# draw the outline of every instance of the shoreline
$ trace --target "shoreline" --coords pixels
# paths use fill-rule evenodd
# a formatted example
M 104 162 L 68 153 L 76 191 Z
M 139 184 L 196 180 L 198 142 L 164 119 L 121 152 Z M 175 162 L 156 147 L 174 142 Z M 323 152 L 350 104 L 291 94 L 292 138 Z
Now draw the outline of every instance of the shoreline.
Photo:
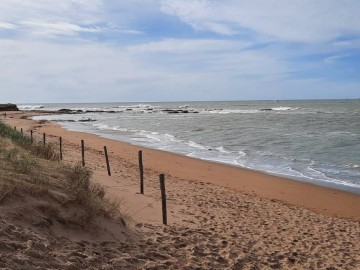
M 101 138 L 109 140 L 118 141 L 118 142 L 128 144 L 135 147 L 141 147 L 147 149 L 178 155 L 187 158 L 204 161 L 208 162 L 240 169 L 248 170 L 271 176 L 272 176 L 292 181 L 302 182 L 303 183 L 326 188 L 332 189 L 337 191 L 341 191 L 353 194 L 360 196 L 360 188 L 358 187 L 354 188 L 353 186 L 344 184 L 336 183 L 328 181 L 320 180 L 315 179 L 304 176 L 303 177 L 299 176 L 288 175 L 274 172 L 234 164 L 220 161 L 197 157 L 198 156 L 190 156 L 182 153 L 169 151 L 167 150 L 150 147 L 150 146 L 133 143 L 129 141 L 118 139 L 113 135 L 109 135 L 93 132 L 89 130 L 79 130 L 68 128 L 64 125 L 51 120 L 46 120 L 53 123 L 70 132 L 77 132 L 90 134 L 95 135 Z M 33 120 L 36 121 L 42 121 L 40 120 Z
M 21 111 L 19 112 L 9 113 L 5 122 L 11 125 L 26 128 L 33 126 L 37 126 L 37 132 L 45 132 L 50 135 L 62 136 L 66 140 L 74 144 L 80 144 L 80 137 L 86 141 L 86 147 L 98 151 L 102 151 L 103 144 L 107 146 L 111 154 L 129 162 L 135 166 L 137 165 L 137 150 L 143 150 L 143 157 L 145 169 L 158 173 L 163 173 L 177 179 L 184 179 L 190 181 L 210 183 L 220 187 L 228 188 L 235 191 L 268 199 L 274 201 L 280 201 L 286 204 L 292 205 L 310 210 L 314 212 L 334 217 L 350 219 L 356 221 L 360 221 L 360 196 L 350 192 L 317 185 L 311 183 L 303 182 L 250 169 L 204 160 L 194 158 L 178 154 L 131 144 L 126 142 L 105 138 L 98 135 L 84 132 L 70 131 L 53 122 L 47 122 L 39 125 L 38 121 L 27 119 L 21 119 L 21 117 L 39 115 L 45 112 L 27 112 Z
M 85 130 L 72 130 L 69 128 L 62 126 L 61 123 L 57 123 L 50 120 L 49 121 L 70 132 L 77 132 L 91 134 L 99 137 L 104 139 L 116 141 L 123 143 L 128 144 L 134 147 L 148 149 L 162 152 L 166 154 L 168 153 L 178 155 L 183 157 L 212 163 L 231 167 L 241 169 L 252 171 L 263 174 L 280 178 L 285 179 L 290 181 L 294 181 L 312 185 L 320 187 L 332 189 L 336 191 L 340 191 L 349 193 L 354 194 L 360 196 L 360 188 L 355 189 L 350 185 L 340 184 L 338 183 L 328 182 L 321 180 L 314 179 L 306 177 L 299 177 L 268 171 L 247 167 L 241 165 L 237 165 L 225 162 L 192 156 L 176 152 L 172 152 L 164 149 L 153 148 L 149 146 L 132 143 L 129 141 L 119 139 L 111 138 L 112 136 L 107 137 L 105 134 L 96 133 Z
M 157 104 L 135 104 L 127 106 L 122 103 L 92 105 L 85 103 L 77 106 L 69 104 L 50 105 L 44 105 L 42 110 L 49 109 L 53 114 L 55 109 L 63 108 L 55 111 L 55 115 L 35 117 L 35 120 L 45 120 L 54 121 L 69 130 L 92 133 L 105 138 L 118 140 L 139 146 L 162 150 L 217 163 L 263 172 L 267 174 L 353 193 L 360 195 L 356 155 L 358 146 L 351 137 L 353 133 L 317 131 L 315 126 L 309 126 L 309 130 L 300 136 L 301 132 L 295 128 L 291 131 L 283 130 L 287 125 L 279 125 L 279 133 L 260 131 L 262 127 L 248 121 L 254 117 L 259 117 L 260 112 L 269 119 L 284 118 L 284 123 L 297 114 L 320 112 L 330 108 L 307 105 L 302 106 L 291 103 L 287 103 L 280 106 L 241 103 L 234 107 L 222 105 L 192 106 L 182 106 L 171 102 L 169 106 Z M 242 128 L 237 127 L 228 131 L 214 128 L 209 113 L 216 113 L 214 121 L 236 119 L 238 107 L 257 114 L 245 116 L 243 128 L 248 131 L 239 137 Z M 204 114 L 199 116 L 185 115 L 167 115 L 167 111 L 177 112 L 184 108 Z M 210 122 L 199 128 L 193 125 L 204 117 Z M 146 113 L 139 117 L 139 122 L 130 120 L 138 113 Z M 342 148 L 341 144 L 347 142 L 355 146 L 350 148 Z M 171 122 L 173 116 L 176 120 L 176 125 L 183 128 L 174 128 Z M 106 112 L 115 113 L 116 109 L 120 112 L 135 111 L 123 114 L 107 114 Z M 61 115 L 68 110 L 76 115 Z M 219 116 L 223 109 L 229 116 Z M 147 120 L 154 124 L 148 126 Z M 186 123 L 188 116 L 190 126 Z M 266 110 L 275 110 L 270 113 Z M 354 134 L 359 133 L 354 129 Z M 253 132 L 258 135 L 253 137 Z M 160 121 L 164 121 L 163 127 Z

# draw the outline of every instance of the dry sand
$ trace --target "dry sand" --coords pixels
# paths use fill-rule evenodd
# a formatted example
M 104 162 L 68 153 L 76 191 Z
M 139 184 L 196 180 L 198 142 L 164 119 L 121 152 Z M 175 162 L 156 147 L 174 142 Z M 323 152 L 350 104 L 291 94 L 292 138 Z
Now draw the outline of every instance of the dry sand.
M 28 133 L 30 129 L 35 130 L 36 139 L 41 141 L 43 132 L 49 135 L 47 140 L 57 142 L 57 136 L 63 136 L 64 162 L 81 162 L 80 140 L 84 138 L 86 147 L 86 165 L 95 170 L 93 180 L 106 186 L 112 197 L 122 200 L 122 210 L 129 220 L 130 229 L 138 237 L 124 241 L 105 241 L 89 237 L 84 240 L 32 231 L 28 228 L 11 225 L 5 218 L 1 221 L 0 267 L 13 269 L 196 269 L 360 269 L 360 196 L 353 194 L 277 177 L 249 170 L 203 161 L 106 139 L 90 134 L 68 131 L 51 122 L 41 123 L 21 118 L 31 113 L 18 112 L 9 114 L 4 121 Z M 168 226 L 162 226 L 158 173 L 165 173 L 168 204 Z M 139 194 L 139 178 L 136 151 L 143 149 L 145 172 L 145 195 Z M 102 150 L 105 144 L 108 148 L 113 176 L 107 176 L 105 162 Z M 29 268 L 10 267 L 17 260 L 24 260 Z M 47 241 L 53 243 L 44 248 L 39 244 Z M 57 264 L 51 265 L 55 254 Z M 24 239 L 22 243 L 18 243 L 20 235 Z

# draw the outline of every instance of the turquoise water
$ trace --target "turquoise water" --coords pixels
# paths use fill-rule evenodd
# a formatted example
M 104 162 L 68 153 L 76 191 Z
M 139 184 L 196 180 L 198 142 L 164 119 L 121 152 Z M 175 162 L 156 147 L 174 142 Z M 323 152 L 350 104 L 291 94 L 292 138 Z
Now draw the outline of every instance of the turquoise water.
M 352 191 L 360 194 L 360 100 L 324 100 L 322 101 L 250 101 L 228 102 L 148 103 L 51 104 L 21 105 L 22 109 L 58 110 L 64 108 L 81 111 L 83 113 L 45 116 L 36 117 L 38 119 L 47 119 L 57 121 L 68 129 L 86 131 L 119 140 L 194 157 L 263 171 L 295 179 Z M 89 119 L 94 121 L 81 122 Z

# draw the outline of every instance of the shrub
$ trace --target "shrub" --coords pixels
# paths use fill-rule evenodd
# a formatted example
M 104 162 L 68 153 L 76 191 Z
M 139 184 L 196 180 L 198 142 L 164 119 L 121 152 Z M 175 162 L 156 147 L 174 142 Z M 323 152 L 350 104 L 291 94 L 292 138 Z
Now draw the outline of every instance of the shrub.
M 20 173 L 25 174 L 29 173 L 33 167 L 38 165 L 38 161 L 28 153 L 23 154 L 19 154 L 19 153 L 18 149 L 14 148 L 8 151 L 4 150 L 3 155 L 4 155 L 6 160 L 11 163 L 14 168 L 16 172 Z
M 28 146 L 29 150 L 35 155 L 41 158 L 43 158 L 49 160 L 58 160 L 60 159 L 60 155 L 57 152 L 54 144 L 51 143 L 47 144 L 44 147 L 43 143 L 39 142 L 29 145 Z
M 74 198 L 76 202 L 86 204 L 88 199 L 88 196 L 90 192 L 90 180 L 92 173 L 92 171 L 86 167 L 84 167 L 80 164 L 77 164 L 73 166 L 65 165 L 64 168 L 64 172 L 69 190 L 74 197 Z

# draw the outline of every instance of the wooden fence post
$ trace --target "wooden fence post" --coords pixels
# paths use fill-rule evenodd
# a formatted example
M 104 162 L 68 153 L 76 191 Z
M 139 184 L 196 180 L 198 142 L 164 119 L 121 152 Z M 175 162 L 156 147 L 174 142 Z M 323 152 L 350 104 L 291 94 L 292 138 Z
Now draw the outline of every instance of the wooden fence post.
M 159 176 L 160 180 L 161 197 L 162 205 L 162 210 L 163 224 L 166 225 L 167 225 L 167 213 L 166 200 L 165 183 L 165 178 L 164 174 L 160 174 Z
M 85 151 L 84 144 L 84 140 L 81 140 L 81 144 L 82 158 L 82 166 L 85 166 Z
M 144 194 L 144 183 L 143 168 L 142 153 L 141 149 L 138 153 L 139 166 L 140 182 L 140 193 L 143 194 Z
M 108 147 L 104 146 L 104 150 L 106 161 L 107 169 L 109 177 L 110 176 L 111 176 L 110 166 L 109 161 L 108 155 L 107 148 Z
M 43 144 L 45 148 L 46 142 L 46 133 L 43 133 Z
M 23 136 L 23 129 L 21 127 L 21 133 Z
M 60 160 L 64 159 L 63 158 L 62 147 L 62 137 L 59 137 L 59 146 L 60 150 L 59 148 L 60 152 Z
M 30 130 L 31 142 L 32 144 L 33 142 L 33 130 Z

